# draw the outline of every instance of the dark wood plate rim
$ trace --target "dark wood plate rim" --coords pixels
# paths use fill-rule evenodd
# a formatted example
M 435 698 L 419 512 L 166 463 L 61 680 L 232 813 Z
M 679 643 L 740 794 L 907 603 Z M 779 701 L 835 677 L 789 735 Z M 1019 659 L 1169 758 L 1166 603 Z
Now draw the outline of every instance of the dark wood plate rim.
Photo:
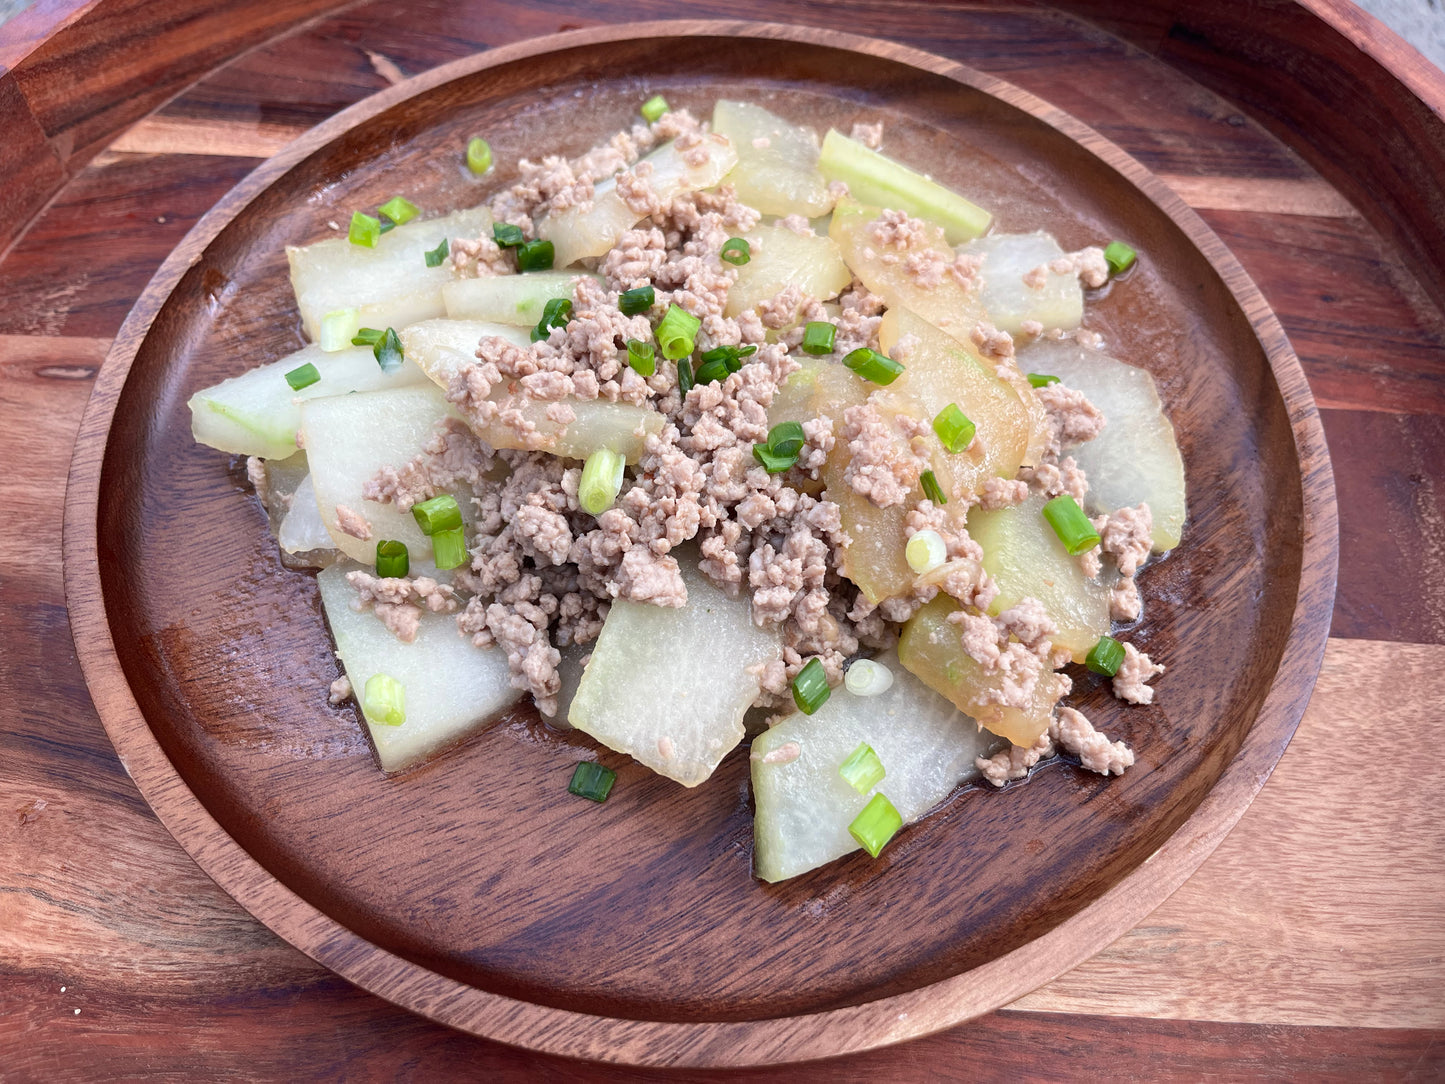
M 923 1036 L 1006 1005 L 1096 954 L 1164 901 L 1206 858 L 1239 819 L 1282 755 L 1306 707 L 1323 655 L 1333 606 L 1338 558 L 1338 525 L 1333 479 L 1319 415 L 1298 360 L 1263 296 L 1219 238 L 1158 177 L 1084 124 L 1026 91 L 948 59 L 889 42 L 809 27 L 724 20 L 678 20 L 596 27 L 525 41 L 452 62 L 363 100 L 313 129 L 252 172 L 197 223 L 157 271 L 123 324 L 96 381 L 79 430 L 69 476 L 64 523 L 65 589 L 76 649 L 98 714 L 124 766 L 164 825 L 210 877 L 279 936 L 344 978 L 398 1005 L 477 1036 L 552 1054 L 632 1065 L 733 1066 L 777 1064 L 842 1055 Z M 492 994 L 439 975 L 364 940 L 289 890 L 227 834 L 165 756 L 132 694 L 114 648 L 101 587 L 97 532 L 98 491 L 110 428 L 124 382 L 152 323 L 172 290 L 220 231 L 277 177 L 324 145 L 399 102 L 461 76 L 580 44 L 701 35 L 776 39 L 853 51 L 913 66 L 997 98 L 1064 134 L 1121 174 L 1176 223 L 1209 261 L 1240 307 L 1268 358 L 1290 419 L 1301 473 L 1303 540 L 1300 587 L 1286 643 L 1268 695 L 1235 757 L 1193 813 L 1163 846 L 1090 905 L 1044 935 L 996 960 L 923 988 L 827 1012 L 750 1021 L 685 1023 L 611 1018 L 542 1006 Z

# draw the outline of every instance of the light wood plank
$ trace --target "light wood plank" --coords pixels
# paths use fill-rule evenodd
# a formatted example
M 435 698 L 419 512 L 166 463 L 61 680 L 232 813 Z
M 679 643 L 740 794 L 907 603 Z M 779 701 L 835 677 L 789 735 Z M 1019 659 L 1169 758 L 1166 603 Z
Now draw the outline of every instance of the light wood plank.
M 155 115 L 146 118 L 128 129 L 109 145 L 108 153 L 181 154 L 266 158 L 276 153 L 306 129 L 259 122 L 211 120 Z
M 1320 179 L 1306 180 L 1160 174 L 1160 178 L 1193 208 L 1334 218 L 1351 217 L 1357 213 L 1349 202 L 1326 182 Z

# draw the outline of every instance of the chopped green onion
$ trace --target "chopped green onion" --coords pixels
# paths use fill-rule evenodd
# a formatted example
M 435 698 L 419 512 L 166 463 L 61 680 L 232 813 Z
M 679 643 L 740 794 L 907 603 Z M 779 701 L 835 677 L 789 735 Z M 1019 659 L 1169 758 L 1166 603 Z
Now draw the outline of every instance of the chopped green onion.
M 902 826 L 902 816 L 884 794 L 879 791 L 869 802 L 849 826 L 849 833 L 873 858 L 877 858 L 884 847 Z
M 553 265 L 555 252 L 553 242 L 546 240 L 531 240 L 516 246 L 516 254 L 520 272 L 550 270 Z
M 871 746 L 864 741 L 843 761 L 838 772 L 859 794 L 865 794 L 884 779 L 886 773 L 882 762 Z
M 385 333 L 383 329 L 363 328 L 358 328 L 350 341 L 353 346 L 375 346 L 383 340 Z
M 1070 555 L 1075 556 L 1082 554 L 1100 544 L 1101 538 L 1072 495 L 1064 494 L 1047 502 L 1042 509 L 1043 514 Z
M 796 421 L 784 421 L 773 426 L 769 431 L 767 444 L 775 454 L 797 456 L 801 450 L 806 440 L 802 424 Z
M 877 384 L 885 386 L 892 383 L 905 369 L 901 364 L 867 347 L 863 347 L 850 352 L 844 359 L 844 364 L 863 378 Z
M 888 667 L 870 659 L 857 659 L 845 671 L 844 684 L 848 692 L 854 695 L 866 697 L 879 695 L 891 687 L 894 679 L 892 671 Z
M 1135 250 L 1124 242 L 1116 241 L 1111 241 L 1104 250 L 1104 257 L 1112 275 L 1119 275 L 1133 265 L 1137 257 Z
M 397 225 L 402 225 L 408 222 L 419 214 L 419 208 L 408 200 L 400 196 L 395 196 L 379 207 L 379 213 Z
M 438 267 L 446 260 L 449 254 L 449 240 L 444 237 L 436 248 L 424 253 L 425 265 L 430 268 Z
M 401 682 L 384 673 L 375 673 L 365 683 L 362 701 L 364 715 L 373 723 L 391 726 L 399 726 L 405 722 L 405 689 Z
M 518 226 L 510 223 L 500 222 L 494 222 L 492 229 L 494 242 L 501 248 L 516 247 L 525 243 L 526 239 L 523 230 Z
M 471 172 L 478 175 L 486 173 L 492 166 L 493 158 L 491 149 L 487 141 L 479 137 L 474 137 L 469 142 L 466 149 L 466 163 Z
M 600 803 L 605 802 L 616 779 L 616 772 L 600 764 L 585 761 L 577 764 L 568 786 L 569 793 Z
M 317 383 L 320 379 L 320 374 L 314 364 L 306 363 L 286 373 L 285 378 L 288 384 L 293 390 L 298 391 Z
M 431 536 L 434 563 L 440 571 L 459 567 L 468 561 L 469 556 L 465 541 L 464 530 L 461 526 L 451 529 L 435 531 Z
M 387 219 L 381 219 L 379 223 L 379 234 L 383 235 L 395 228 L 395 223 Z
M 814 355 L 825 355 L 833 352 L 837 327 L 833 323 L 822 321 L 813 321 L 806 324 L 801 348 L 807 353 Z
M 700 360 L 694 374 L 695 384 L 705 384 L 725 380 L 729 374 L 729 369 L 725 358 L 714 358 L 710 360 Z
M 796 454 L 790 455 L 780 455 L 773 452 L 766 444 L 754 443 L 753 448 L 753 454 L 758 463 L 763 466 L 767 473 L 772 474 L 782 473 L 788 470 L 796 464 L 798 456 Z
M 1120 642 L 1108 636 L 1103 636 L 1089 651 L 1085 660 L 1086 667 L 1093 672 L 1109 677 L 1114 677 L 1125 658 L 1125 650 Z
M 375 246 L 381 234 L 381 224 L 378 219 L 362 212 L 358 211 L 353 213 L 349 226 L 348 237 L 352 244 L 370 248 Z
M 460 509 L 456 498 L 449 494 L 442 494 L 412 505 L 412 515 L 423 534 L 431 536 L 441 531 L 461 528 L 463 521 Z
M 906 543 L 905 554 L 908 565 L 916 573 L 921 575 L 939 567 L 945 562 L 947 555 L 946 543 L 938 532 L 930 529 L 918 530 Z
M 742 359 L 757 353 L 757 345 L 739 346 L 724 345 L 716 347 L 703 353 L 700 357 L 700 361 L 705 365 L 717 361 L 722 361 L 725 365 L 726 371 L 730 373 L 738 371 L 743 364 Z M 698 382 L 704 382 L 701 376 L 701 370 L 698 372 Z
M 799 710 L 808 715 L 815 713 L 829 698 L 831 692 L 821 660 L 815 656 L 809 660 L 793 680 L 791 686 L 792 696 Z
M 565 298 L 553 298 L 546 301 L 541 319 L 531 331 L 530 338 L 534 342 L 548 338 L 552 329 L 566 327 L 572 308 L 572 300 Z
M 333 352 L 344 349 L 356 333 L 359 320 L 358 309 L 350 308 L 327 313 L 322 319 L 319 330 L 318 343 L 324 352 Z
M 933 420 L 932 427 L 947 451 L 955 454 L 964 451 L 972 441 L 976 432 L 976 426 L 961 410 L 956 403 L 949 403 Z
M 655 95 L 640 106 L 640 114 L 650 123 L 656 122 L 663 114 L 669 111 L 669 106 L 665 98 L 661 95 Z
M 385 540 L 377 542 L 375 567 L 377 576 L 385 578 L 405 578 L 409 572 L 409 550 L 404 542 L 392 540 Z
M 649 377 L 655 374 L 656 368 L 655 348 L 652 344 L 630 339 L 627 344 L 628 358 L 628 365 L 642 377 Z
M 926 497 L 935 504 L 941 506 L 947 504 L 947 499 L 932 469 L 923 471 L 920 477 L 920 483 Z
M 648 285 L 623 291 L 619 296 L 618 307 L 623 314 L 631 316 L 647 312 L 655 302 L 655 287 Z
M 604 448 L 594 452 L 586 459 L 578 486 L 578 500 L 583 510 L 594 516 L 599 516 L 612 507 L 620 490 L 623 479 L 625 460 L 622 455 L 609 449 Z
M 403 348 L 398 336 L 393 328 L 387 327 L 380 340 L 373 345 L 373 354 L 382 370 L 389 373 L 394 371 L 400 367 L 404 359 Z
M 1027 379 L 1032 388 L 1041 388 L 1059 382 L 1060 378 L 1054 375 L 1038 373 L 1028 373 Z
M 736 266 L 746 265 L 750 260 L 750 244 L 746 239 L 739 237 L 731 237 L 722 246 L 719 253 L 721 259 Z
M 685 397 L 688 392 L 695 386 L 695 382 L 690 362 L 685 358 L 681 358 L 677 363 L 678 382 L 680 394 Z
M 701 323 L 700 319 L 675 304 L 671 304 L 656 329 L 655 336 L 665 358 L 673 361 L 687 357 L 695 348 L 695 337 Z

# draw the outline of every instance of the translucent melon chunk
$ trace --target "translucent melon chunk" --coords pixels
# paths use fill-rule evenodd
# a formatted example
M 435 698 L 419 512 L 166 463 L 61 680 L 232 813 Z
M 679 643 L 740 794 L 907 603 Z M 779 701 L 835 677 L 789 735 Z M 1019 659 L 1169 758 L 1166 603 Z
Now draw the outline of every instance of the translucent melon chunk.
M 574 298 L 576 280 L 587 273 L 577 271 L 539 271 L 513 275 L 490 276 L 449 282 L 442 290 L 445 315 L 452 320 L 483 321 L 530 329 L 540 321 L 548 300 Z
M 758 672 L 763 664 L 782 657 L 778 633 L 760 629 L 752 623 L 750 598 L 746 592 L 734 599 L 710 583 L 695 567 L 695 555 L 682 554 L 679 559 L 688 592 L 688 604 L 678 609 L 625 600 L 614 600 L 567 715 L 573 726 L 689 788 L 703 782 L 744 735 L 743 716 L 760 691 Z
M 864 203 L 900 210 L 943 228 L 950 243 L 957 243 L 984 234 L 992 221 L 990 213 L 949 189 L 830 128 L 824 138 L 818 167 L 827 180 L 840 180 L 846 183 L 853 198 Z
M 739 159 L 725 179 L 735 188 L 738 200 L 764 214 L 783 216 L 797 214 L 811 218 L 826 214 L 835 202 L 818 167 L 819 147 L 816 133 L 809 128 L 792 125 L 757 104 L 719 99 L 714 107 L 713 131 L 730 139 Z
M 1165 415 L 1155 382 L 1148 372 L 1072 341 L 1038 341 L 1020 352 L 1018 360 L 1023 370 L 1057 375 L 1064 383 L 1083 392 L 1105 415 L 1106 426 L 1096 439 L 1069 451 L 1087 474 L 1089 488 L 1084 507 L 1093 515 L 1148 502 L 1153 516 L 1153 550 L 1160 553 L 1179 544 L 1187 512 L 1184 467 L 1172 425 Z
M 813 716 L 797 714 L 759 735 L 752 743 L 751 772 L 756 808 L 754 874 L 770 883 L 794 877 L 860 848 L 847 829 L 875 792 L 884 793 L 908 824 L 918 820 L 963 782 L 977 775 L 975 758 L 990 751 L 998 740 L 903 668 L 892 652 L 876 660 L 894 673 L 893 685 L 881 695 L 860 698 L 839 687 Z M 887 774 L 877 786 L 860 795 L 839 773 L 839 765 L 865 741 L 876 752 Z M 788 760 L 794 744 L 799 755 Z
M 837 244 L 829 237 L 815 234 L 803 235 L 781 227 L 761 225 L 742 235 L 752 247 L 749 262 L 738 268 L 737 280 L 729 290 L 725 315 L 735 316 L 773 298 L 789 286 L 797 286 L 806 295 L 822 300 L 835 298 L 851 282 L 851 273 L 841 257 Z
M 338 564 L 319 572 L 317 579 L 327 619 L 344 669 L 360 707 L 367 679 L 382 672 L 401 682 L 405 690 L 405 721 L 398 727 L 366 720 L 383 771 L 394 772 L 413 766 L 485 727 L 521 696 L 520 690 L 512 687 L 506 652 L 496 647 L 478 648 L 458 631 L 455 615 L 423 611 L 415 641 L 402 643 L 373 613 L 350 609 L 356 594 L 344 577 L 358 565 Z
M 1037 321 L 1046 330 L 1057 328 L 1072 329 L 1079 325 L 1083 312 L 1083 291 L 1076 274 L 1046 272 L 1040 288 L 1029 286 L 1024 280 L 1029 273 L 1066 255 L 1051 235 L 1042 230 L 1027 234 L 988 234 L 959 247 L 959 252 L 983 256 L 981 300 L 993 324 L 1001 330 L 1014 334 L 1020 333 L 1024 321 Z
M 278 543 L 283 551 L 292 555 L 334 550 L 334 544 L 322 518 L 316 499 L 314 486 L 308 473 L 292 495 L 290 507 L 279 526 L 277 536 Z

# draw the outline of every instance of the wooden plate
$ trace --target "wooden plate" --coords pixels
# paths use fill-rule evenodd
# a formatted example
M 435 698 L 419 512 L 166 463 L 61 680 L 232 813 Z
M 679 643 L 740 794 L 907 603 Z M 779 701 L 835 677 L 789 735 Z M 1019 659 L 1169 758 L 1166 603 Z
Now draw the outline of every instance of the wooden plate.
M 1260 295 L 1216 237 L 1153 176 L 1079 122 L 1007 84 L 927 53 L 820 30 L 730 22 L 680 22 L 589 29 L 516 45 L 453 63 L 364 101 L 317 128 L 249 176 L 197 225 L 159 271 L 122 328 L 84 418 L 67 494 L 66 583 L 78 650 L 99 712 L 123 761 L 164 823 L 209 874 L 280 936 L 354 982 L 392 1001 L 468 1032 L 551 1053 L 637 1064 L 744 1065 L 824 1057 L 922 1035 L 1007 1003 L 1086 958 L 1139 921 L 1197 866 L 1240 815 L 1283 751 L 1304 708 L 1323 650 L 1334 590 L 1337 543 L 1332 481 L 1320 425 L 1297 360 Z M 324 690 L 337 671 L 311 575 L 283 570 L 238 464 L 191 441 L 186 400 L 193 391 L 302 344 L 281 246 L 328 235 L 328 224 L 401 191 L 433 211 L 471 204 L 507 181 L 518 156 L 580 151 L 630 121 L 639 102 L 654 92 L 704 111 L 717 95 L 747 96 L 819 127 L 882 119 L 889 150 L 994 207 L 1001 229 L 1047 227 L 1069 248 L 1120 235 L 1144 252 L 1142 265 L 1089 311 L 1117 353 L 1154 371 L 1179 434 L 1192 498 L 1185 543 L 1142 577 L 1148 617 L 1133 639 L 1168 666 L 1155 706 L 1122 709 L 1087 675 L 1077 698 L 1106 731 L 1133 744 L 1139 763 L 1115 781 L 1055 765 L 1002 792 L 967 787 L 873 862 L 859 854 L 780 886 L 753 881 L 746 750 L 731 754 L 709 784 L 689 792 L 604 749 L 620 780 L 605 807 L 569 801 L 565 783 L 588 738 L 557 736 L 525 709 L 436 763 L 395 779 L 380 775 L 353 712 L 328 707 Z M 501 170 L 481 184 L 460 168 L 460 147 L 477 132 L 490 138 Z

